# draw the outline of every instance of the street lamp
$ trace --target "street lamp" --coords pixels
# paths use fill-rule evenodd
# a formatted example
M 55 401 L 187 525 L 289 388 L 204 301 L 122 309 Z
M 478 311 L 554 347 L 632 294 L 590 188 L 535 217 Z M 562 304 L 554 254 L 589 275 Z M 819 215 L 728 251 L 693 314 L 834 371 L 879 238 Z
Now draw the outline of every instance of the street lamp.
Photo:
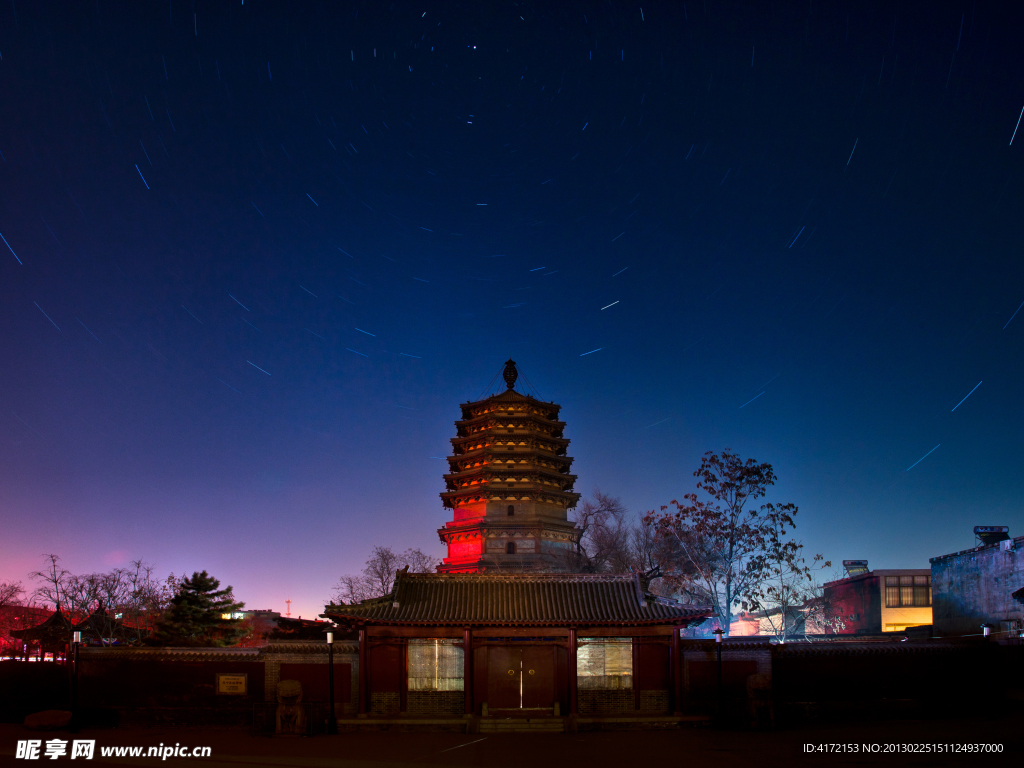
M 714 630 L 717 656 L 717 685 L 719 706 L 721 706 L 722 692 L 722 646 L 724 630 L 720 627 Z
M 329 719 L 327 725 L 327 734 L 337 734 L 337 726 L 335 708 L 334 677 L 333 660 L 333 651 L 334 633 L 328 630 L 326 634 L 326 639 L 328 650 L 328 667 L 329 689 Z
M 81 631 L 73 631 L 72 640 L 73 666 L 72 689 L 72 711 L 77 713 L 78 707 L 79 667 L 79 646 L 82 641 L 82 635 Z

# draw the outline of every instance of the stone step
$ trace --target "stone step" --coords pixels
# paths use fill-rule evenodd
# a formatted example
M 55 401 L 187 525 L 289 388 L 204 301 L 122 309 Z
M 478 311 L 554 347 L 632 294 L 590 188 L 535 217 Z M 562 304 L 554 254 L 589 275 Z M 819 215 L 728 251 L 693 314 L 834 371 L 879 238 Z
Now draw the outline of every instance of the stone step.
M 564 721 L 560 718 L 527 719 L 517 718 L 508 718 L 506 719 L 481 719 L 480 724 L 480 732 L 555 732 L 560 733 L 564 732 Z

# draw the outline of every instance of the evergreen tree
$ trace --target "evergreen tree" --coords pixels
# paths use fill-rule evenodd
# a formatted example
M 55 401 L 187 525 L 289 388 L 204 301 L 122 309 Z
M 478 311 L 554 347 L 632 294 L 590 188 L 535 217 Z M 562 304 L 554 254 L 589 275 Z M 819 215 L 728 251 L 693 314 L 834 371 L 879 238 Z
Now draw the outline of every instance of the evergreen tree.
M 220 590 L 220 582 L 205 571 L 194 572 L 191 578 L 183 578 L 167 612 L 154 633 L 152 640 L 153 644 L 169 646 L 213 646 L 220 647 L 234 645 L 245 632 L 241 620 L 222 618 L 244 608 L 244 603 L 236 602 L 231 586 Z

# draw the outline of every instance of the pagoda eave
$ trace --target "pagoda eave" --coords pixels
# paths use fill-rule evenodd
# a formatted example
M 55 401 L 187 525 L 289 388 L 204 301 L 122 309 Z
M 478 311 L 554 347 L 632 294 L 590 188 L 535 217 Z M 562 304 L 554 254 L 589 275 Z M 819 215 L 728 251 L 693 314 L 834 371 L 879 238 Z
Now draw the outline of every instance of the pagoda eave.
M 448 508 L 455 508 L 459 500 L 464 500 L 468 503 L 485 503 L 491 501 L 522 500 L 526 499 L 536 501 L 550 501 L 550 503 L 568 502 L 566 508 L 574 508 L 581 494 L 570 491 L 557 491 L 546 489 L 514 489 L 493 489 L 470 492 L 464 492 L 452 491 L 439 494 L 444 506 Z

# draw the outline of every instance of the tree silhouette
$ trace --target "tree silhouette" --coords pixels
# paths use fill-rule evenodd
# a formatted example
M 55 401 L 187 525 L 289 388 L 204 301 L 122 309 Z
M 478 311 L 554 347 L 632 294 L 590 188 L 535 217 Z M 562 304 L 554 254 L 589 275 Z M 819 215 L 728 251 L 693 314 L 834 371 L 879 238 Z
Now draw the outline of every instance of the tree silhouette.
M 811 596 L 812 570 L 831 565 L 816 554 L 809 566 L 802 558 L 802 543 L 786 538 L 793 529 L 797 505 L 767 503 L 756 507 L 748 502 L 764 497 L 776 480 L 772 465 L 743 459 L 727 448 L 720 456 L 709 451 L 702 458 L 701 465 L 693 475 L 699 479 L 696 486 L 707 498 L 691 493 L 685 495 L 686 504 L 673 500 L 674 512 L 664 505 L 659 513 L 651 512 L 646 519 L 655 526 L 659 535 L 672 551 L 671 561 L 662 563 L 667 578 L 680 593 L 689 599 L 713 607 L 719 625 L 728 636 L 733 609 L 741 607 L 764 611 L 792 612 Z M 780 625 L 780 634 L 786 634 L 785 625 Z
M 245 632 L 240 619 L 230 619 L 231 614 L 244 607 L 244 603 L 235 601 L 231 585 L 221 590 L 219 581 L 204 570 L 182 580 L 167 612 L 157 628 L 152 639 L 153 644 L 173 646 L 211 646 L 220 647 L 234 645 Z

